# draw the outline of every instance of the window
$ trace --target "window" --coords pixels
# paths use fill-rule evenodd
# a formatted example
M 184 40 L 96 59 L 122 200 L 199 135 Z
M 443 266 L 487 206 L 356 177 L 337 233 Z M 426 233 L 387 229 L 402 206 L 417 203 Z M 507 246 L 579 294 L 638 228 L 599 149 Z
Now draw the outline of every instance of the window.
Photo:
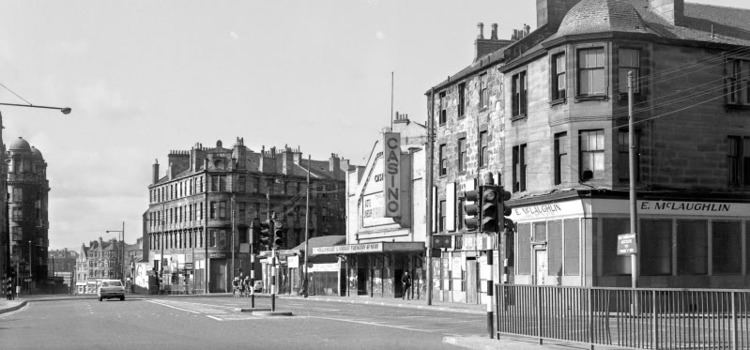
M 629 132 L 626 130 L 618 130 L 618 177 L 620 181 L 629 181 L 629 166 L 630 168 L 629 159 Z M 635 145 L 636 149 L 634 150 L 635 156 L 635 160 L 634 164 L 635 170 L 635 178 L 637 182 L 639 179 L 639 153 L 638 146 L 639 144 L 638 139 L 639 135 L 636 131 L 635 140 Z
M 750 186 L 750 137 L 744 137 L 730 136 L 728 140 L 729 145 L 728 154 L 728 162 L 729 184 L 732 186 Z
M 216 219 L 217 215 L 218 207 L 218 203 L 216 202 L 210 202 L 210 210 L 209 214 L 211 219 Z
M 522 71 L 512 76 L 512 117 L 522 117 L 526 115 L 527 111 L 527 87 L 526 72 Z
M 639 93 L 640 89 L 639 88 L 640 84 L 639 80 L 640 76 L 640 50 L 636 49 L 618 49 L 618 60 L 619 64 L 618 73 L 618 89 L 620 93 L 627 93 L 628 91 L 627 82 L 628 72 L 633 71 L 633 93 Z
M 219 176 L 215 175 L 213 176 L 211 176 L 211 191 L 215 191 L 214 192 L 219 190 Z
M 573 219 L 564 219 L 564 240 L 563 244 L 564 256 L 564 275 L 579 275 L 580 271 L 580 246 L 579 241 L 580 237 L 579 228 L 579 219 L 573 217 Z
M 522 145 L 514 146 L 512 150 L 513 172 L 512 176 L 513 186 L 513 192 L 526 191 L 526 150 L 527 144 Z
M 570 180 L 568 178 L 569 171 L 568 144 L 568 139 L 567 132 L 563 132 L 555 134 L 554 145 L 554 185 L 559 185 Z
M 12 215 L 13 221 L 23 221 L 23 213 L 22 208 L 18 207 L 14 207 L 12 211 Z
M 238 184 L 237 189 L 238 187 L 238 192 L 246 192 L 246 177 L 244 176 L 239 176 L 238 179 Z
M 552 95 L 551 97 L 553 101 L 560 100 L 564 100 L 566 97 L 566 61 L 565 52 L 564 52 L 553 55 L 552 58 L 552 65 L 551 70 L 552 74 L 551 78 L 552 78 L 551 86 L 552 90 Z
M 601 177 L 605 167 L 604 162 L 604 130 L 598 130 L 580 131 L 579 135 L 580 153 L 580 177 L 582 181 L 586 181 L 595 178 Z
M 703 220 L 677 220 L 677 266 L 679 275 L 704 275 L 708 273 L 708 228 L 707 221 Z
M 18 202 L 24 201 L 23 200 L 23 189 L 20 187 L 13 187 L 12 192 L 13 201 Z
M 446 225 L 446 201 L 444 200 L 440 200 L 439 203 L 439 214 L 438 231 L 442 233 L 445 229 Z
M 447 121 L 447 109 L 446 92 L 444 91 L 439 93 L 439 124 L 442 125 L 446 123 Z
M 460 138 L 458 141 L 458 168 L 459 172 L 462 172 L 466 170 L 466 138 Z
M 209 230 L 209 247 L 216 247 L 217 245 L 217 230 Z
M 739 105 L 750 105 L 750 61 L 738 59 L 729 59 L 726 64 L 725 83 L 726 90 L 728 90 L 727 101 L 728 104 Z
M 641 254 L 640 261 L 641 274 L 645 276 L 664 275 L 672 275 L 672 220 L 641 220 L 641 233 L 639 234 Z
M 519 223 L 517 226 L 517 243 L 518 241 L 517 250 L 517 273 L 520 275 L 529 275 L 531 272 L 531 262 L 530 223 Z
M 604 48 L 593 48 L 591 49 L 583 49 L 578 51 L 578 95 L 583 97 L 588 96 L 598 96 L 605 95 L 605 83 L 606 79 L 604 63 Z
M 548 255 L 548 269 L 547 274 L 550 276 L 562 276 L 563 264 L 562 260 L 563 256 L 562 251 L 562 220 L 554 220 L 547 223 L 548 237 L 547 253 Z
M 720 221 L 714 221 L 712 224 L 712 262 L 714 274 L 737 274 L 741 273 L 741 259 L 742 255 L 741 236 L 741 222 L 737 221 L 726 222 Z
M 227 202 L 225 201 L 223 201 L 218 203 L 219 213 L 219 219 L 226 219 L 227 217 Z
M 447 161 L 446 146 L 445 144 L 441 144 L 440 146 L 439 144 L 439 175 L 442 176 L 447 174 Z
M 489 97 L 488 78 L 486 73 L 484 73 L 479 76 L 479 105 L 480 109 L 486 109 L 489 104 Z
M 238 218 L 240 221 L 241 222 L 245 220 L 246 216 L 246 203 L 244 202 L 239 202 L 238 205 Z
M 481 167 L 487 166 L 489 161 L 488 148 L 488 131 L 482 131 L 479 136 L 480 140 L 479 165 Z
M 465 98 L 466 84 L 461 82 L 458 86 L 458 107 L 457 105 L 458 111 L 458 117 L 460 118 L 464 117 L 465 111 Z

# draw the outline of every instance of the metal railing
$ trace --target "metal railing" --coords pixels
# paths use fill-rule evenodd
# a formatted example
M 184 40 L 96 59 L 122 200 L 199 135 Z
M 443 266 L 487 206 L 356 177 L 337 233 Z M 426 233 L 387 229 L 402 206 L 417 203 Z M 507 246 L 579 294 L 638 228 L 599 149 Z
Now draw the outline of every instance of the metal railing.
M 545 286 L 496 284 L 496 319 L 498 340 L 503 335 L 517 335 L 537 338 L 541 342 L 547 339 L 589 344 L 638 349 L 750 349 L 750 291 L 740 290 L 693 289 L 666 289 Z

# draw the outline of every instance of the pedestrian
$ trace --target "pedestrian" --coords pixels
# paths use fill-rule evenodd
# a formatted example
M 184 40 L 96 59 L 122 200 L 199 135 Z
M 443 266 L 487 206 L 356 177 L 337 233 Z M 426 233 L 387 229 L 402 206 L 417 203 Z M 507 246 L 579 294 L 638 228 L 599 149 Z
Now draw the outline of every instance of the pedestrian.
M 240 282 L 239 277 L 234 277 L 233 282 L 232 280 L 233 291 L 233 295 L 234 297 L 238 297 L 239 296 L 240 288 Z
M 253 290 L 250 279 L 250 275 L 246 276 L 243 282 L 244 295 L 245 297 L 249 297 L 253 292 Z
M 403 290 L 402 299 L 410 299 L 410 293 L 409 295 L 411 285 L 412 283 L 411 277 L 410 277 L 408 272 L 404 272 L 401 279 Z

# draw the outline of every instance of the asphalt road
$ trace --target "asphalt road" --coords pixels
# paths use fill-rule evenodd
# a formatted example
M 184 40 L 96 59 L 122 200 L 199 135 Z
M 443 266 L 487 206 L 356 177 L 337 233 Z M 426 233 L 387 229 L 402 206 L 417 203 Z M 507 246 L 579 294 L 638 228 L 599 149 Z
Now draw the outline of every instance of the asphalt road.
M 237 307 L 249 307 L 249 300 L 226 297 L 187 298 L 129 298 L 124 301 L 114 300 L 100 302 L 95 299 L 88 299 L 33 302 L 21 310 L 0 316 L 0 349 L 207 349 L 403 349 L 456 349 L 451 345 L 441 343 L 443 336 L 467 336 L 484 334 L 485 316 L 479 315 L 394 307 L 317 301 L 298 299 L 277 300 L 277 310 L 292 311 L 294 316 L 261 317 L 236 311 Z M 269 300 L 259 298 L 256 307 L 270 306 Z

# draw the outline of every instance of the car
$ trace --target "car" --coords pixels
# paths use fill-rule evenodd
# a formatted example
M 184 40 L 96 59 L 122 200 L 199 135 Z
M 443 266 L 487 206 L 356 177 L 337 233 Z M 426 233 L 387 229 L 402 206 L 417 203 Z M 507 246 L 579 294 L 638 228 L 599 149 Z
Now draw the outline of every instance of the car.
M 254 288 L 254 292 L 262 292 L 263 288 L 263 282 L 260 280 L 256 280 L 254 283 L 253 290 Z
M 118 298 L 122 301 L 126 300 L 125 299 L 125 288 L 120 280 L 103 280 L 100 285 L 97 293 L 100 303 L 104 298 L 108 299 L 113 298 Z

